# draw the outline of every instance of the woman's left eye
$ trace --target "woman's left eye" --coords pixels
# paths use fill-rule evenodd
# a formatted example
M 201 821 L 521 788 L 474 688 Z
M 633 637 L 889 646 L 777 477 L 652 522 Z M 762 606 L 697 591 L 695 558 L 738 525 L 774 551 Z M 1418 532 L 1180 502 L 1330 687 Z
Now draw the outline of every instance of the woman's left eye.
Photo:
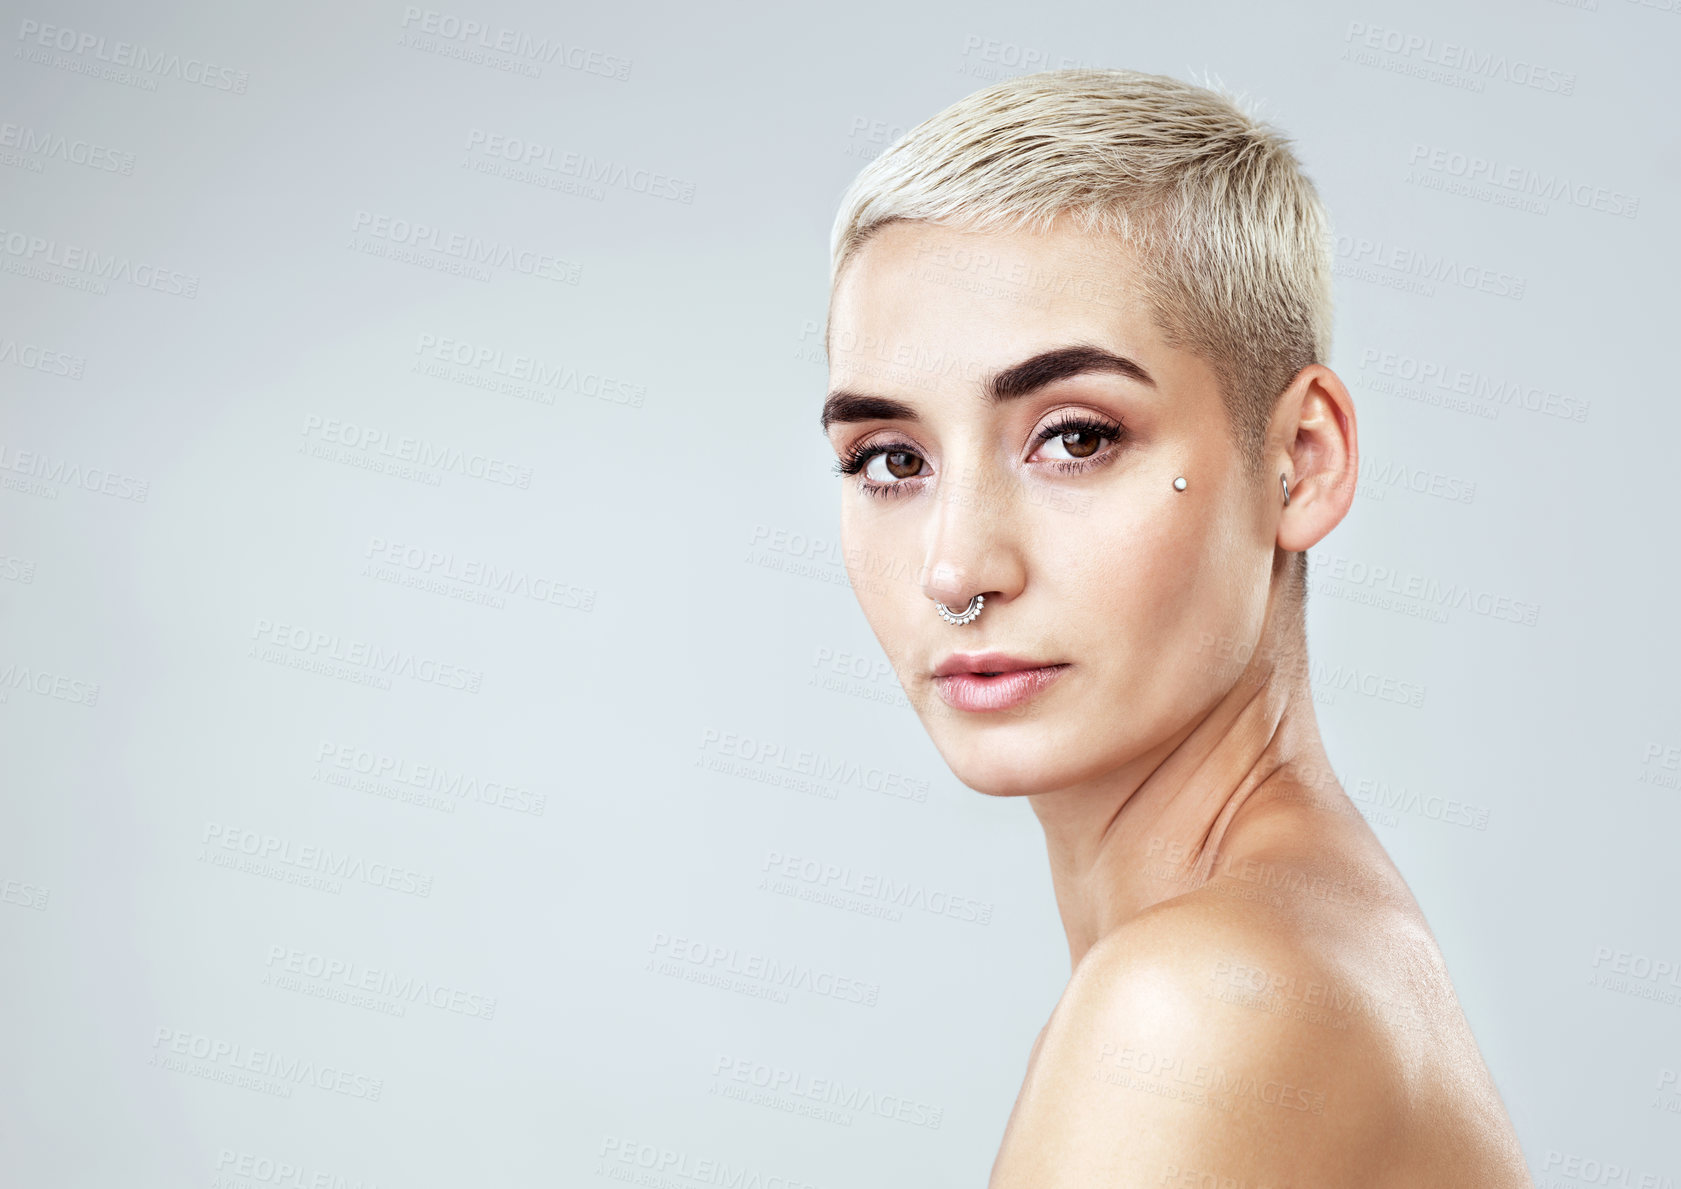
M 1049 461 L 1076 462 L 1091 458 L 1099 454 L 1106 444 L 1111 444 L 1119 440 L 1121 426 L 1081 421 L 1060 423 L 1046 428 L 1039 435 L 1041 444 L 1034 456 L 1044 455 Z

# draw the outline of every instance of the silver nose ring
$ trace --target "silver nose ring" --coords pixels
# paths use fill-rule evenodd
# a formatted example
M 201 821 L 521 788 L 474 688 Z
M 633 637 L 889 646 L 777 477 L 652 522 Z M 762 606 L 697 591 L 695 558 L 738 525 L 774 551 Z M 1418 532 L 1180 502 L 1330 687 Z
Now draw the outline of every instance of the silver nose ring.
M 935 607 L 936 611 L 947 623 L 960 626 L 973 622 L 980 614 L 984 606 L 984 595 L 977 594 L 971 598 L 967 607 L 960 613 L 954 613 L 945 604 L 936 602 Z

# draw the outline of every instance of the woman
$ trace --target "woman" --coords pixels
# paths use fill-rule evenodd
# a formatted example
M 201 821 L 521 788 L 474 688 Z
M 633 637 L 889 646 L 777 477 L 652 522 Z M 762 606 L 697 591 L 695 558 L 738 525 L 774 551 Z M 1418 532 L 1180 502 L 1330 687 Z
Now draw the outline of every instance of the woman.
M 831 387 L 821 418 L 842 475 L 842 530 L 849 572 L 864 612 L 933 742 L 962 782 L 990 796 L 1027 796 L 1042 825 L 1074 973 L 1035 1045 L 993 1169 L 992 1186 L 1529 1186 L 1516 1135 L 1458 1004 L 1437 945 L 1398 871 L 1332 775 L 1315 719 L 1304 632 L 1306 552 L 1347 514 L 1358 466 L 1354 402 L 1329 367 L 1331 269 L 1326 215 L 1285 140 L 1207 89 L 1129 71 L 1065 70 L 1020 77 L 977 92 L 912 130 L 862 171 L 844 198 L 834 227 L 829 340 Z

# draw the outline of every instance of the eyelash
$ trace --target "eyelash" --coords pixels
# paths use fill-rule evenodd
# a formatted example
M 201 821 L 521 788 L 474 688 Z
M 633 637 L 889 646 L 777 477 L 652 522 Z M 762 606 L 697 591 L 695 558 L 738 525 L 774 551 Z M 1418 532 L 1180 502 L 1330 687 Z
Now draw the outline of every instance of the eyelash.
M 1049 464 L 1063 474 L 1079 473 L 1101 464 L 1113 455 L 1125 432 L 1123 423 L 1083 413 L 1069 413 L 1043 428 L 1036 436 L 1036 447 L 1047 441 L 1071 433 L 1088 433 L 1111 441 L 1111 447 L 1088 459 L 1050 460 Z M 834 467 L 836 474 L 844 476 L 859 475 L 873 458 L 881 454 L 904 452 L 921 457 L 916 449 L 903 442 L 877 442 L 850 447 Z M 892 496 L 902 493 L 908 485 L 908 480 L 885 484 L 867 480 L 859 484 L 864 493 L 880 496 Z

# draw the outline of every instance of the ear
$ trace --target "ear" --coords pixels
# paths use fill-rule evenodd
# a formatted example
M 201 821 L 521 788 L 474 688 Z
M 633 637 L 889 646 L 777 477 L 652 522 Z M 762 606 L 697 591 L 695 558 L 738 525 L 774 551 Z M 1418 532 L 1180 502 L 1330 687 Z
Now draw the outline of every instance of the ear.
M 1267 478 L 1278 508 L 1277 546 L 1292 553 L 1307 550 L 1324 538 L 1346 515 L 1352 503 L 1358 471 L 1357 425 L 1352 397 L 1338 376 L 1323 364 L 1312 364 L 1299 372 L 1278 403 L 1268 434 L 1269 456 L 1275 461 Z M 1280 473 L 1289 481 L 1289 504 L 1284 506 Z

